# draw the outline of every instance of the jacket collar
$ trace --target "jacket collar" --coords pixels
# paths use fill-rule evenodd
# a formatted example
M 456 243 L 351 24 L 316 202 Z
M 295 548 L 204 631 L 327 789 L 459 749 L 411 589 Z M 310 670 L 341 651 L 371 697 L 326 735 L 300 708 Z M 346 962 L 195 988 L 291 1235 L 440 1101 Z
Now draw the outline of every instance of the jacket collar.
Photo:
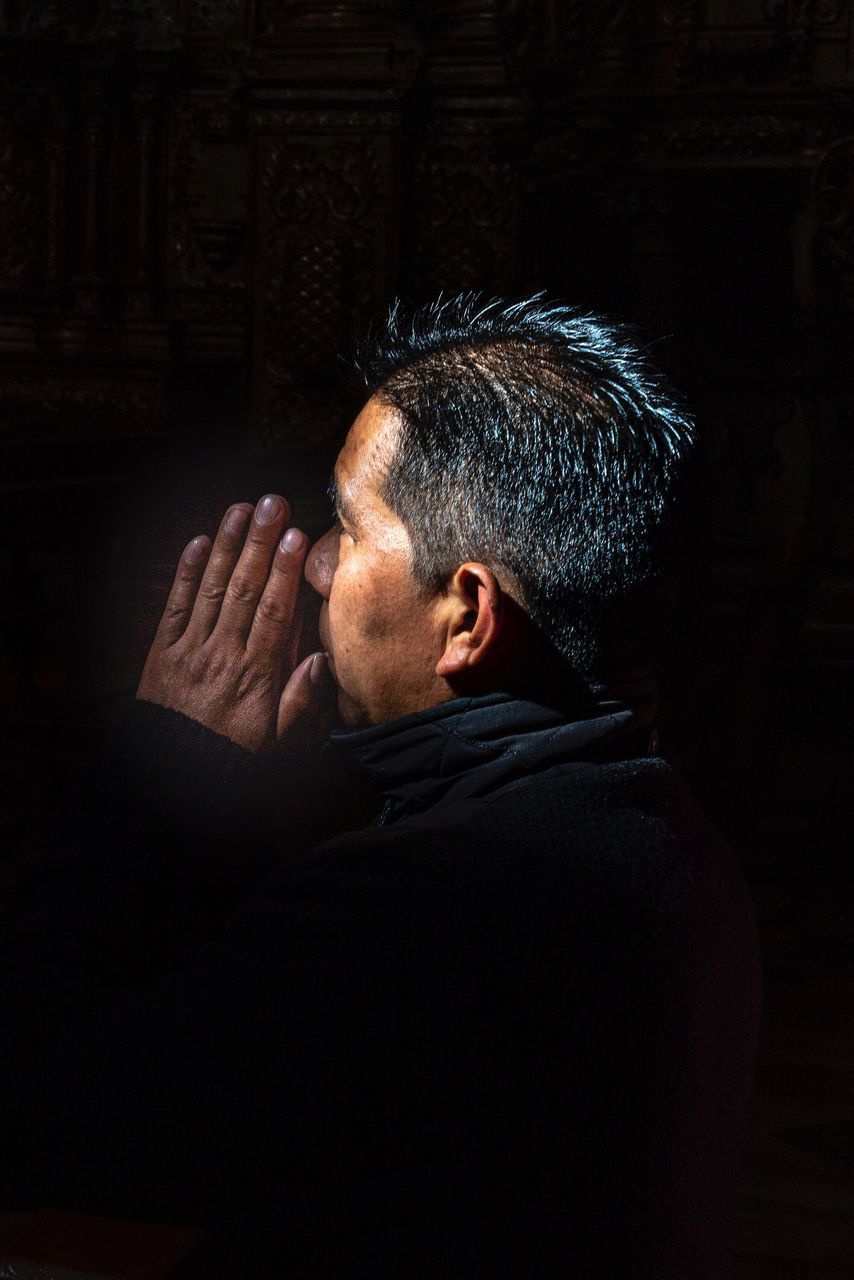
M 655 708 L 655 696 L 625 701 L 602 686 L 578 686 L 560 708 L 498 692 L 471 698 L 461 698 L 372 727 L 332 733 L 328 749 L 345 765 L 366 775 L 387 799 L 378 820 L 385 823 L 446 803 L 487 795 L 521 778 L 569 764 L 592 763 L 631 758 L 654 751 L 654 731 L 650 728 Z

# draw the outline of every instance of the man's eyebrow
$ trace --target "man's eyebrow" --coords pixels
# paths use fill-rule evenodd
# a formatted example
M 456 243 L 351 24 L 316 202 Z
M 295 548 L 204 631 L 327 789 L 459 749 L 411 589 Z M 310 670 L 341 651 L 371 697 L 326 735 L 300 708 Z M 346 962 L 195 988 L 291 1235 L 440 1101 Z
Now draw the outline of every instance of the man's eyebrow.
M 355 526 L 356 522 L 352 511 L 340 490 L 335 472 L 333 470 L 328 489 L 328 495 L 337 516 L 341 518 L 345 523 Z

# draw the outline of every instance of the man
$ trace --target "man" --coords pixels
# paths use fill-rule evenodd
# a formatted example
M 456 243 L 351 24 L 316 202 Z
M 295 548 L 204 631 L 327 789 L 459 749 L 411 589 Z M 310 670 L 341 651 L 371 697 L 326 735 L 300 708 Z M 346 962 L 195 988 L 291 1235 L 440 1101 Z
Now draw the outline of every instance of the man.
M 653 746 L 649 685 L 622 702 L 593 677 L 603 662 L 603 620 L 631 602 L 652 574 L 693 433 L 677 404 L 626 338 L 603 323 L 537 297 L 517 304 L 465 295 L 406 315 L 398 306 L 361 359 L 369 396 L 338 457 L 333 484 L 337 523 L 311 550 L 279 495 L 228 509 L 214 542 L 198 536 L 185 551 L 126 726 L 103 761 L 95 788 L 82 787 L 49 856 L 20 889 L 7 921 L 2 972 L 6 1181 L 18 1201 L 209 1226 L 222 1268 L 243 1276 L 620 1276 L 707 1280 L 727 1274 L 727 1201 L 741 1145 L 756 1029 L 756 950 L 750 908 L 740 874 Z M 377 786 L 377 817 L 294 858 L 276 852 L 264 827 L 274 802 L 287 813 L 297 768 L 326 712 L 333 686 L 341 725 L 328 748 Z M 321 651 L 293 667 L 296 602 L 302 571 L 321 596 Z

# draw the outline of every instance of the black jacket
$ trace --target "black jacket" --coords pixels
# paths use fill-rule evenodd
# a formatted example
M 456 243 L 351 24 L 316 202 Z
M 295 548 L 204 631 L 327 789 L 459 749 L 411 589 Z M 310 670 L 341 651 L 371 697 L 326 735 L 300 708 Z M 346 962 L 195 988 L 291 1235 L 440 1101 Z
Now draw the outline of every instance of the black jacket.
M 707 1278 L 725 1274 L 727 1202 L 742 1139 L 757 1021 L 757 960 L 752 915 L 741 875 L 665 761 L 644 753 L 649 735 L 616 706 L 580 707 L 574 715 L 497 694 L 451 703 L 375 728 L 335 736 L 333 749 L 371 777 L 385 796 L 376 823 L 293 858 L 272 855 L 261 818 L 289 778 L 192 721 L 156 706 L 138 703 L 91 783 L 79 789 L 47 857 L 17 890 L 2 934 L 2 1147 L 8 1201 L 208 1226 L 214 1254 L 231 1275 L 333 1276 L 554 1275 Z

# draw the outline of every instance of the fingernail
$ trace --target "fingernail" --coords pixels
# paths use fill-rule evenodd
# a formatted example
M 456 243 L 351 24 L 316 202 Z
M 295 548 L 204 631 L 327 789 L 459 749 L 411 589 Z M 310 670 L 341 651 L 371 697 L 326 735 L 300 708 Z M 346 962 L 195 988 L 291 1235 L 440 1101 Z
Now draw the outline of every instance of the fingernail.
M 304 535 L 298 528 L 289 528 L 281 540 L 282 551 L 293 553 L 299 551 L 304 541 Z
M 256 521 L 260 524 L 265 524 L 272 523 L 278 515 L 281 509 L 281 502 L 276 496 L 268 495 L 261 500 L 256 509 L 255 515 Z
M 248 516 L 247 510 L 238 507 L 231 510 L 226 517 L 225 526 L 226 531 L 233 534 L 239 532 L 245 524 Z
M 191 563 L 197 563 L 201 561 L 206 557 L 207 551 L 207 547 L 206 540 L 202 535 L 193 539 L 188 545 L 185 551 L 185 559 Z
M 309 674 L 311 683 L 318 684 L 323 681 L 327 667 L 327 662 L 325 653 L 316 653 L 312 661 Z

